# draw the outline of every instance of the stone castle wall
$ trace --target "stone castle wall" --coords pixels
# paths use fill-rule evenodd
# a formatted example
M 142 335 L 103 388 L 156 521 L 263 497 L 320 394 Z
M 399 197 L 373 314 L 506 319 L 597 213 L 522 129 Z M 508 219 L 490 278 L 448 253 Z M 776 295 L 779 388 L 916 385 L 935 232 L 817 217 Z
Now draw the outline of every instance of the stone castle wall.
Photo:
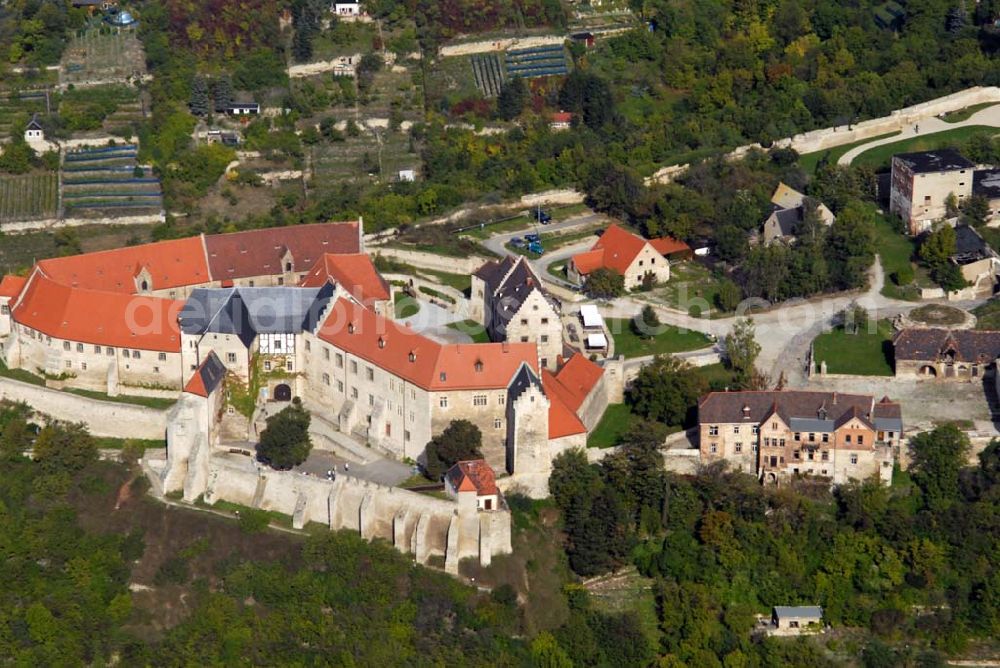
M 25 402 L 37 411 L 61 420 L 72 422 L 83 422 L 94 436 L 145 439 L 163 439 L 166 432 L 168 411 L 141 406 L 94 399 L 26 383 L 7 378 L 0 378 L 0 399 Z

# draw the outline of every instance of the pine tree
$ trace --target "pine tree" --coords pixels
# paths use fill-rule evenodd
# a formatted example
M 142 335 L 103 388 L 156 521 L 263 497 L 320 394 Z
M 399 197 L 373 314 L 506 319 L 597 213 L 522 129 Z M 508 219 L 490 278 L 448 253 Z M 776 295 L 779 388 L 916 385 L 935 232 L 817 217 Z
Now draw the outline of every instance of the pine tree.
M 196 76 L 192 82 L 192 88 L 189 106 L 192 114 L 202 117 L 207 116 L 210 110 L 210 99 L 208 83 L 204 77 Z
M 214 108 L 216 112 L 222 112 L 232 105 L 233 99 L 233 88 L 231 78 L 227 75 L 223 75 L 217 79 L 214 83 L 212 95 L 214 100 Z
M 505 120 L 512 120 L 521 114 L 529 98 L 530 94 L 527 86 L 522 78 L 518 77 L 513 77 L 504 84 L 497 99 L 497 112 L 500 117 Z

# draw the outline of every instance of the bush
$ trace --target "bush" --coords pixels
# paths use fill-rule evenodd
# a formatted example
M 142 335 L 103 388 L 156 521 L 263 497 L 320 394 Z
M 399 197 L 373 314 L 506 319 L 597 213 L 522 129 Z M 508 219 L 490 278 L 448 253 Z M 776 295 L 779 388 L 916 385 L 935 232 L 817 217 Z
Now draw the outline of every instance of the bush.
M 312 446 L 308 431 L 311 418 L 309 414 L 302 406 L 297 397 L 292 405 L 267 419 L 267 426 L 261 434 L 257 449 L 257 459 L 277 470 L 287 470 L 300 464 L 308 458 Z
M 898 286 L 902 287 L 910 285 L 914 280 L 915 276 L 912 266 L 907 265 L 894 272 L 891 276 L 892 281 Z
M 240 511 L 239 526 L 244 533 L 251 534 L 261 533 L 268 528 L 270 521 L 269 514 L 265 511 L 257 509 L 248 508 Z
M 183 584 L 187 582 L 190 577 L 190 570 L 188 560 L 182 557 L 172 557 L 163 562 L 154 577 L 154 584 L 158 586 L 163 586 L 169 584 Z

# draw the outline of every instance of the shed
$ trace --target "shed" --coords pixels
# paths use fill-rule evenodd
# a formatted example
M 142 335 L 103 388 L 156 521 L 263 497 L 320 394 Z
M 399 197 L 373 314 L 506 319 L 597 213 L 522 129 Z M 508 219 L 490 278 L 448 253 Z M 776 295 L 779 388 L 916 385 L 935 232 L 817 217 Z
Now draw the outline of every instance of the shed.
M 772 613 L 772 622 L 775 628 L 781 630 L 792 630 L 804 628 L 811 624 L 822 624 L 822 608 L 819 606 L 774 606 Z
M 589 349 L 606 349 L 608 346 L 608 342 L 604 333 L 593 333 L 586 336 L 586 347 Z

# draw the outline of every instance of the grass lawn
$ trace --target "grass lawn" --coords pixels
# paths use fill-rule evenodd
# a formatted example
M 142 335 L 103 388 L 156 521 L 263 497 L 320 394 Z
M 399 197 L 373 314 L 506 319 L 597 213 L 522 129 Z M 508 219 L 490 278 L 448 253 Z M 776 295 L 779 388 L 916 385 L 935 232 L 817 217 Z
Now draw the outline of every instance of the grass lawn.
M 952 112 L 946 114 L 940 119 L 949 123 L 955 123 L 967 120 L 973 115 L 979 111 L 997 104 L 994 102 L 987 102 L 974 105 Z
M 898 271 L 912 265 L 911 258 L 915 256 L 917 245 L 915 240 L 894 229 L 892 224 L 884 215 L 878 215 L 876 219 L 876 247 L 880 256 L 885 276 L 885 283 L 881 292 L 884 296 L 898 299 L 919 300 L 919 292 L 915 286 L 899 286 L 893 280 L 893 275 Z
M 414 269 L 413 273 L 425 275 L 436 280 L 444 285 L 451 287 L 468 295 L 471 288 L 471 276 L 466 274 L 459 274 L 427 269 Z
M 623 319 L 607 318 L 606 322 L 609 330 L 615 341 L 615 354 L 621 354 L 628 358 L 640 357 L 650 355 L 681 352 L 699 349 L 711 345 L 711 340 L 705 335 L 697 331 L 683 330 L 669 326 L 663 326 L 663 331 L 651 339 L 640 338 L 631 330 L 631 320 Z
M 418 291 L 431 297 L 439 300 L 453 304 L 455 303 L 455 299 L 448 295 L 435 289 L 420 285 Z
M 394 310 L 396 319 L 405 319 L 413 316 L 420 311 L 420 304 L 406 293 L 401 291 L 394 294 Z
M 137 405 L 144 406 L 155 409 L 165 409 L 169 408 L 175 404 L 177 400 L 169 398 L 122 395 L 111 397 L 105 393 L 89 390 L 73 388 L 65 388 L 64 391 L 90 398 L 105 401 Z
M 693 261 L 671 264 L 671 277 L 662 288 L 658 288 L 652 293 L 668 305 L 687 313 L 691 312 L 692 307 L 696 308 L 700 316 L 718 310 L 716 299 L 719 292 L 720 283 L 705 266 Z
M 867 166 L 877 169 L 888 168 L 893 155 L 906 152 L 925 151 L 957 146 L 975 135 L 983 133 L 996 134 L 999 129 L 989 126 L 974 125 L 936 133 L 913 137 L 896 142 L 874 147 L 858 155 L 852 164 L 856 166 Z
M 30 384 L 45 387 L 45 379 L 38 375 L 23 369 L 9 369 L 1 358 L 0 361 L 0 375 L 9 378 Z
M 633 414 L 627 404 L 621 403 L 608 405 L 601 420 L 587 438 L 587 448 L 605 448 L 614 446 L 620 443 L 625 433 L 627 433 L 632 424 L 637 418 Z
M 489 336 L 481 323 L 472 319 L 449 323 L 447 327 L 468 335 L 472 338 L 473 343 L 486 343 L 490 342 Z
M 566 260 L 554 262 L 548 265 L 546 271 L 554 277 L 564 280 L 567 278 L 566 271 Z
M 966 313 L 960 309 L 946 305 L 940 304 L 928 304 L 912 310 L 908 317 L 933 327 L 947 327 L 961 324 L 966 321 Z
M 972 312 L 977 318 L 976 329 L 985 330 L 995 330 L 1000 329 L 1000 299 L 991 299 L 991 300 L 975 308 Z
M 817 365 L 822 361 L 827 361 L 827 373 L 880 376 L 893 376 L 892 351 L 891 343 L 892 327 L 889 320 L 879 320 L 874 334 L 864 330 L 855 335 L 838 328 L 820 335 L 813 342 L 814 360 Z
M 800 155 L 798 163 L 807 174 L 814 174 L 820 161 L 826 156 L 828 164 L 836 164 L 840 157 L 856 147 L 900 134 L 901 133 L 897 131 L 880 135 L 870 138 L 828 149 L 818 151 L 806 154 Z
M 126 444 L 133 444 L 142 447 L 143 450 L 164 448 L 166 444 L 165 440 L 159 439 L 129 439 L 110 437 L 94 437 L 97 447 L 103 449 L 123 449 Z
M 736 389 L 736 384 L 734 372 L 720 363 L 695 368 L 695 372 L 704 379 L 712 391 L 721 391 L 727 388 Z

